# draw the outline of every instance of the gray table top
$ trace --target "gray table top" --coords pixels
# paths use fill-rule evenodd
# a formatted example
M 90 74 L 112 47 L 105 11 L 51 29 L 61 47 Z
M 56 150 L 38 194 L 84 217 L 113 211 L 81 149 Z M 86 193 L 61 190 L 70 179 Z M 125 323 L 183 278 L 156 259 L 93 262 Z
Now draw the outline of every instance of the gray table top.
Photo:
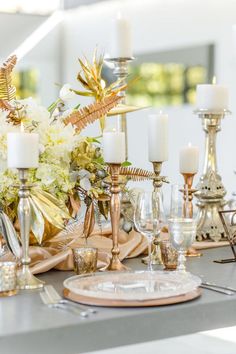
M 169 306 L 150 308 L 136 308 L 122 309 L 100 308 L 97 314 L 85 319 L 81 319 L 74 315 L 60 310 L 50 309 L 41 302 L 38 291 L 30 292 L 22 292 L 12 298 L 0 298 L 0 353 L 9 354 L 36 354 L 40 353 L 49 354 L 62 354 L 79 353 L 154 340 L 177 336 L 222 327 L 236 325 L 236 296 L 227 296 L 203 289 L 203 296 L 191 302 Z M 228 247 L 204 251 L 203 258 L 188 258 L 188 269 L 196 275 L 203 276 L 206 280 L 236 287 L 236 263 L 220 264 L 213 263 L 213 259 L 228 258 L 232 256 Z M 44 282 L 53 284 L 61 293 L 63 280 L 73 274 L 73 272 L 51 271 L 39 276 Z M 132 269 L 146 269 L 139 259 L 125 261 Z

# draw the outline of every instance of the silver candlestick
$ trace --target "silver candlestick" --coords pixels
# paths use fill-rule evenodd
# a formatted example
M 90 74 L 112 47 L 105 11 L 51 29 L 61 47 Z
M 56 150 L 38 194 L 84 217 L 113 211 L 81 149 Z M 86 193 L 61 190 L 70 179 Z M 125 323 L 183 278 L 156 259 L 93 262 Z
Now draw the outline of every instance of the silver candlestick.
M 114 65 L 113 74 L 116 76 L 117 80 L 122 80 L 120 84 L 120 86 L 122 86 L 127 83 L 126 82 L 129 73 L 128 71 L 128 67 L 129 63 L 133 61 L 136 58 L 132 57 L 119 57 L 115 58 L 105 58 L 106 62 L 111 63 Z M 119 125 L 121 129 L 121 131 L 125 133 L 126 149 L 126 161 L 128 158 L 128 145 L 127 128 L 127 124 L 126 113 L 123 113 L 119 115 Z M 120 103 L 125 104 L 126 102 L 126 92 L 127 91 L 123 90 L 118 93 L 118 95 L 122 97 L 120 101 Z
M 205 156 L 203 173 L 196 188 L 198 191 L 194 194 L 198 199 L 197 205 L 199 209 L 197 236 L 198 241 L 206 240 L 219 241 L 223 238 L 225 238 L 225 232 L 218 212 L 223 209 L 226 203 L 224 199 L 226 194 L 226 190 L 222 182 L 221 176 L 218 174 L 216 150 L 216 138 L 217 134 L 221 129 L 221 121 L 226 115 L 230 114 L 230 111 L 225 110 L 214 112 L 207 110 L 200 110 L 202 109 L 194 111 L 202 120 L 202 125 L 205 132 Z
M 30 262 L 29 251 L 29 241 L 31 218 L 31 211 L 29 198 L 30 194 L 30 190 L 31 186 L 27 184 L 28 176 L 28 169 L 24 168 L 18 169 L 19 173 L 20 185 L 19 194 L 18 215 L 20 226 L 20 234 L 22 246 L 22 253 L 21 264 L 22 264 L 21 268 L 18 272 L 17 276 L 18 288 L 21 289 L 37 289 L 43 287 L 43 282 L 36 278 L 31 272 L 29 266 Z

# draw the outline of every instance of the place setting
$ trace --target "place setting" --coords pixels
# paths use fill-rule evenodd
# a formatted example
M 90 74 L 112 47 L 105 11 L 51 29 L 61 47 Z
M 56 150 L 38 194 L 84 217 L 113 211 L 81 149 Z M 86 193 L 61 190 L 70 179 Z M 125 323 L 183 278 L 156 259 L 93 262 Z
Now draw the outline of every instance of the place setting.
M 60 29 L 65 39 L 70 34 L 71 52 L 67 41 L 57 56 L 66 59 L 59 76 L 54 73 L 60 70 L 53 59 L 53 69 L 37 72 L 23 68 L 32 66 L 24 63 L 25 51 L 29 50 L 38 37 L 38 29 L 30 35 L 27 41 L 3 59 L 0 68 L 0 292 L 1 331 L 7 338 L 4 343 L 9 344 L 11 327 L 15 329 L 12 345 L 18 346 L 18 336 L 23 343 L 18 354 L 28 353 L 33 342 L 36 353 L 66 354 L 99 349 L 105 349 L 135 342 L 151 340 L 192 333 L 225 324 L 232 325 L 236 298 L 236 285 L 234 278 L 236 255 L 236 210 L 235 193 L 229 199 L 230 187 L 227 165 L 230 156 L 225 153 L 234 107 L 228 98 L 232 88 L 223 84 L 223 74 L 208 64 L 214 52 L 212 45 L 185 49 L 177 61 L 179 49 L 173 55 L 162 50 L 156 59 L 152 53 L 139 53 L 138 43 L 142 40 L 139 18 L 132 24 L 123 7 L 116 5 L 110 19 L 110 30 L 103 28 L 103 41 L 95 46 L 95 33 L 84 24 L 78 36 L 84 44 L 78 50 L 77 31 L 64 32 L 64 27 Z M 38 28 L 49 32 L 60 23 L 69 27 L 74 15 L 72 10 L 60 7 Z M 85 10 L 95 4 L 79 6 L 88 24 L 90 16 Z M 94 18 L 103 18 L 103 12 L 95 11 Z M 134 39 L 132 29 L 134 24 L 136 28 Z M 45 33 L 41 34 L 39 41 L 44 40 Z M 97 1 L 97 9 L 104 5 Z M 219 133 L 222 139 L 217 143 Z

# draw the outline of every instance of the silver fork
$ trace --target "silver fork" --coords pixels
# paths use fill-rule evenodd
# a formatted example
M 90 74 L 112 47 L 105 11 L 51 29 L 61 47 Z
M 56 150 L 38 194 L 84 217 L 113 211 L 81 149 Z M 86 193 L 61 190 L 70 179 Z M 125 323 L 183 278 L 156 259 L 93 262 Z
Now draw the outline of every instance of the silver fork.
M 56 308 L 64 310 L 80 316 L 84 318 L 88 317 L 88 313 L 86 311 L 82 311 L 78 309 L 70 307 L 65 304 L 64 304 L 57 302 L 51 300 L 51 299 L 46 292 L 45 293 L 44 291 L 40 293 L 40 296 L 44 304 L 51 308 Z
M 88 313 L 94 314 L 97 313 L 97 310 L 93 308 L 89 308 L 80 304 L 76 303 L 74 303 L 61 297 L 60 295 L 52 285 L 47 285 L 44 287 L 45 291 L 49 297 L 50 298 L 60 304 L 65 304 L 75 308 L 79 308 L 83 310 Z

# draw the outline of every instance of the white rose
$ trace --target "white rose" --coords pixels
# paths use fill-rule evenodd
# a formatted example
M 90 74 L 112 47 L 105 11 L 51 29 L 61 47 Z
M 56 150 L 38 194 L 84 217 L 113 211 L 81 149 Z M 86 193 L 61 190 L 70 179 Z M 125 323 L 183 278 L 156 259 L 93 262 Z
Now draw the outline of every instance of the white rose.
M 59 93 L 59 96 L 62 101 L 68 101 L 72 100 L 75 96 L 75 94 L 72 90 L 71 92 L 71 88 L 70 84 L 64 84 Z

